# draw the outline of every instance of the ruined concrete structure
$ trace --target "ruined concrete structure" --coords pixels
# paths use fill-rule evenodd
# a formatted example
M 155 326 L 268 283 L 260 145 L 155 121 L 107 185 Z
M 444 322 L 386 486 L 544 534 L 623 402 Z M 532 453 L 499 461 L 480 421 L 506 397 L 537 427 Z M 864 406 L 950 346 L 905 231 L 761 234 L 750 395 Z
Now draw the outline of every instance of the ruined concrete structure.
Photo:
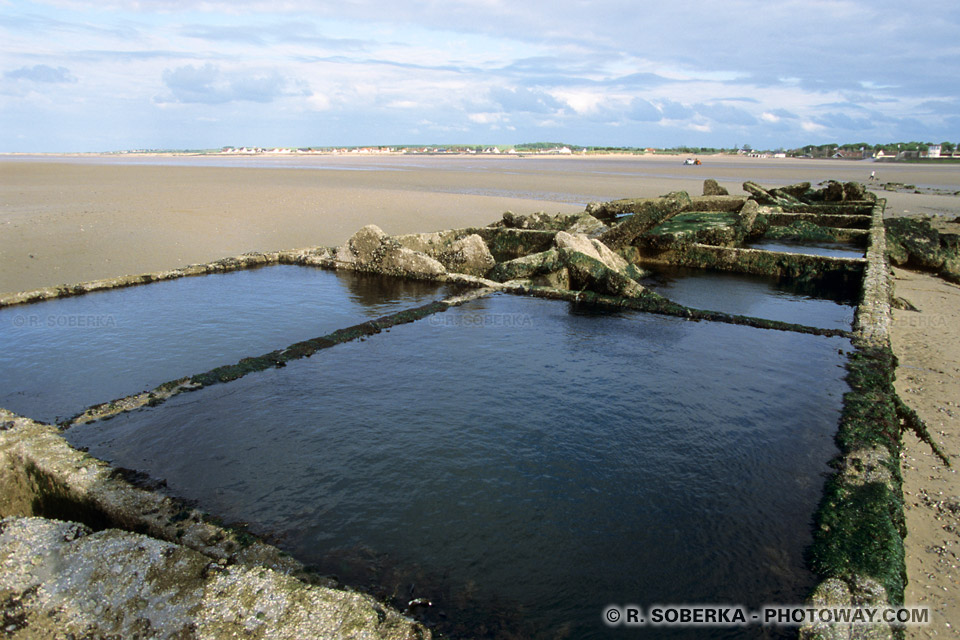
M 905 407 L 892 389 L 895 362 L 889 343 L 891 289 L 883 215 L 884 204 L 855 183 L 829 182 L 817 190 L 807 183 L 772 189 L 745 182 L 746 196 L 729 196 L 709 180 L 701 197 L 676 192 L 660 198 L 591 203 L 581 215 L 520 215 L 509 212 L 491 226 L 390 237 L 374 225 L 363 227 L 341 247 L 250 254 L 175 270 L 23 292 L 0 298 L 0 307 L 170 279 L 281 263 L 361 271 L 462 284 L 471 292 L 387 316 L 212 370 L 168 382 L 152 390 L 89 408 L 61 425 L 45 425 L 0 409 L 0 564 L 0 590 L 6 634 L 11 637 L 32 637 L 54 627 L 75 634 L 153 634 L 159 637 L 240 633 L 256 637 L 321 637 L 388 638 L 430 637 L 429 630 L 369 597 L 320 585 L 297 561 L 245 533 L 218 525 L 216 519 L 132 482 L 129 475 L 68 446 L 59 429 L 101 419 L 212 384 L 223 383 L 404 322 L 410 322 L 496 291 L 560 299 L 781 330 L 851 337 L 858 351 L 851 358 L 848 395 L 836 440 L 841 451 L 818 513 L 811 563 L 821 581 L 809 600 L 814 606 L 902 604 L 904 579 L 902 495 L 898 457 Z M 824 329 L 683 307 L 643 287 L 644 265 L 663 264 L 859 285 L 862 292 L 854 325 L 849 331 Z M 866 258 L 834 258 L 742 248 L 743 242 L 772 232 L 774 237 L 827 237 L 865 246 Z M 956 243 L 948 238 L 942 248 L 927 235 L 926 242 L 940 252 L 931 267 L 957 273 Z M 922 242 L 899 231 L 892 254 L 897 262 L 907 262 Z M 839 630 L 811 628 L 801 630 L 804 638 L 833 637 Z M 894 630 L 878 626 L 871 637 L 890 637 Z

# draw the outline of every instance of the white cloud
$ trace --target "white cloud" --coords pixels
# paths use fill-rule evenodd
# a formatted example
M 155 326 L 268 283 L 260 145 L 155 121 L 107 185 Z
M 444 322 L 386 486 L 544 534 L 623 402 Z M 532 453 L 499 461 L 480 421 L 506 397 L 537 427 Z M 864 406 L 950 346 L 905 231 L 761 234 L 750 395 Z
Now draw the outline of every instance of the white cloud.
M 501 113 L 493 113 L 487 112 L 485 113 L 474 113 L 468 114 L 468 119 L 472 122 L 479 124 L 493 124 L 501 122 L 505 116 Z
M 604 101 L 605 97 L 603 93 L 596 91 L 572 89 L 570 90 L 554 90 L 551 93 L 556 99 L 566 104 L 578 114 L 586 114 L 597 111 Z

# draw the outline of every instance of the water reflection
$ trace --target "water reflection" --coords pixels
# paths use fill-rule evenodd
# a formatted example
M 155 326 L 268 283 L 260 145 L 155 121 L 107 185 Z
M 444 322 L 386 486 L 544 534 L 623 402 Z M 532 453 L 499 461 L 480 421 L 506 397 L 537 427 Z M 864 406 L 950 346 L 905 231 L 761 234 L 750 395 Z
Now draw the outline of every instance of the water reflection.
M 600 313 L 560 302 L 495 295 L 442 313 L 443 322 L 423 320 L 271 370 L 174 398 L 163 406 L 70 430 L 66 436 L 98 456 L 166 480 L 171 492 L 199 501 L 205 510 L 274 534 L 297 557 L 346 583 L 364 586 L 403 608 L 414 598 L 428 598 L 434 605 L 418 613 L 446 632 L 481 637 L 620 637 L 624 630 L 604 627 L 599 616 L 608 603 L 729 602 L 751 607 L 800 601 L 814 581 L 802 562 L 813 511 L 820 496 L 844 390 L 841 352 L 851 346 L 844 340 L 626 312 Z M 672 637 L 731 637 L 725 630 L 668 633 Z M 526 316 L 533 322 L 504 324 L 496 318 Z M 737 633 L 760 637 L 757 627 Z
M 438 284 L 347 272 L 341 273 L 305 267 L 278 265 L 259 269 L 185 278 L 0 309 L 0 406 L 47 423 L 74 415 L 90 405 L 151 389 L 162 383 L 264 353 L 447 295 L 452 289 Z

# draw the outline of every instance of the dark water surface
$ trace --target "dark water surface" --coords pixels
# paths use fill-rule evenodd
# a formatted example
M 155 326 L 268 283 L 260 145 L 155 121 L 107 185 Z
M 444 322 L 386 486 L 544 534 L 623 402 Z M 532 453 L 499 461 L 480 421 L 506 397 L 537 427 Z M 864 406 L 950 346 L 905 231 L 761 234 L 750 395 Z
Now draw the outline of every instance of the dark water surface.
M 814 287 L 771 277 L 677 267 L 645 266 L 653 275 L 642 283 L 658 293 L 680 304 L 694 308 L 717 311 L 831 329 L 851 329 L 855 308 L 855 293 L 847 290 L 828 290 L 823 287 Z
M 807 243 L 791 242 L 780 240 L 761 240 L 748 244 L 745 248 L 755 249 L 779 252 L 787 252 L 831 257 L 850 258 L 863 258 L 866 250 L 847 243 Z
M 802 560 L 833 445 L 842 398 L 846 340 L 625 312 L 600 312 L 561 302 L 497 295 L 271 370 L 174 398 L 166 404 L 66 431 L 67 439 L 98 457 L 166 479 L 171 493 L 198 501 L 202 509 L 272 535 L 298 558 L 351 584 L 364 585 L 402 605 L 414 597 L 432 600 L 426 619 L 457 636 L 621 638 L 632 631 L 604 627 L 600 615 L 608 604 L 729 603 L 751 607 L 800 603 L 813 582 Z M 744 629 L 645 630 L 649 636 L 762 637 L 760 627 Z
M 433 283 L 278 264 L 258 269 L 179 279 L 0 309 L 0 407 L 46 422 L 69 417 L 91 405 L 151 389 L 162 383 L 277 349 L 373 318 L 440 298 L 448 289 Z

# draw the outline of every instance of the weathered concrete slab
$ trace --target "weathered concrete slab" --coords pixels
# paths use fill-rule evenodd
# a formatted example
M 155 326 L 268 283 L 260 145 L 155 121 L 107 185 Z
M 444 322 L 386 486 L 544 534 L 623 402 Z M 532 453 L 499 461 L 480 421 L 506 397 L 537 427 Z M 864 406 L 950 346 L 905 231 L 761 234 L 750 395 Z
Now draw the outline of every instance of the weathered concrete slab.
M 475 233 L 483 239 L 497 263 L 544 251 L 552 246 L 556 231 L 482 227 L 470 229 L 470 233 Z
M 687 209 L 688 211 L 709 212 L 735 212 L 740 210 L 749 199 L 744 196 L 720 195 L 704 195 L 702 196 L 691 196 L 691 202 Z
M 608 229 L 604 223 L 586 212 L 571 214 L 558 214 L 552 216 L 543 212 L 538 212 L 527 215 L 522 215 L 507 211 L 503 215 L 501 220 L 489 226 L 492 227 L 535 230 L 564 231 L 575 233 L 594 234 Z
M 854 322 L 856 352 L 851 357 L 847 379 L 850 390 L 844 397 L 844 408 L 836 440 L 841 453 L 830 465 L 838 471 L 828 479 L 818 512 L 810 555 L 812 567 L 821 579 L 807 603 L 815 608 L 899 606 L 903 604 L 903 588 L 905 582 L 903 496 L 899 470 L 902 420 L 898 406 L 902 405 L 893 386 L 896 359 L 890 348 L 890 299 L 892 291 L 882 216 L 885 203 L 881 201 L 873 210 L 861 299 Z M 901 637 L 894 628 L 886 624 L 866 625 L 848 624 L 832 625 L 808 624 L 800 629 L 800 638 L 807 640 L 829 640 L 849 637 L 886 639 Z
M 810 222 L 824 227 L 828 227 L 867 230 L 871 225 L 871 215 L 836 213 L 802 212 L 787 212 L 769 211 L 764 214 L 771 226 L 786 226 L 798 221 Z
M 795 278 L 813 281 L 824 281 L 854 285 L 859 283 L 867 263 L 863 258 L 843 258 L 732 247 L 715 246 L 697 243 L 657 253 L 644 253 L 640 250 L 626 256 L 628 260 L 643 264 L 659 264 L 779 277 Z
M 447 272 L 442 263 L 426 254 L 403 246 L 397 241 L 391 238 L 375 225 L 367 225 L 358 231 L 343 245 L 336 249 L 334 256 L 337 265 L 341 267 L 392 275 L 420 278 L 436 277 Z
M 630 244 L 643 233 L 668 220 L 675 215 L 689 208 L 691 201 L 690 196 L 685 192 L 676 192 L 660 198 L 640 199 L 632 201 L 631 208 L 631 215 L 619 224 L 600 236 L 599 240 L 613 250 L 617 250 Z
M 281 639 L 340 638 L 379 640 L 402 640 L 431 637 L 427 629 L 365 595 L 306 584 L 269 568 L 222 564 L 191 549 L 138 534 L 112 529 L 97 532 L 76 523 L 17 517 L 0 520 L 0 601 L 3 607 L 5 638 L 97 637 L 204 638 L 240 637 Z

